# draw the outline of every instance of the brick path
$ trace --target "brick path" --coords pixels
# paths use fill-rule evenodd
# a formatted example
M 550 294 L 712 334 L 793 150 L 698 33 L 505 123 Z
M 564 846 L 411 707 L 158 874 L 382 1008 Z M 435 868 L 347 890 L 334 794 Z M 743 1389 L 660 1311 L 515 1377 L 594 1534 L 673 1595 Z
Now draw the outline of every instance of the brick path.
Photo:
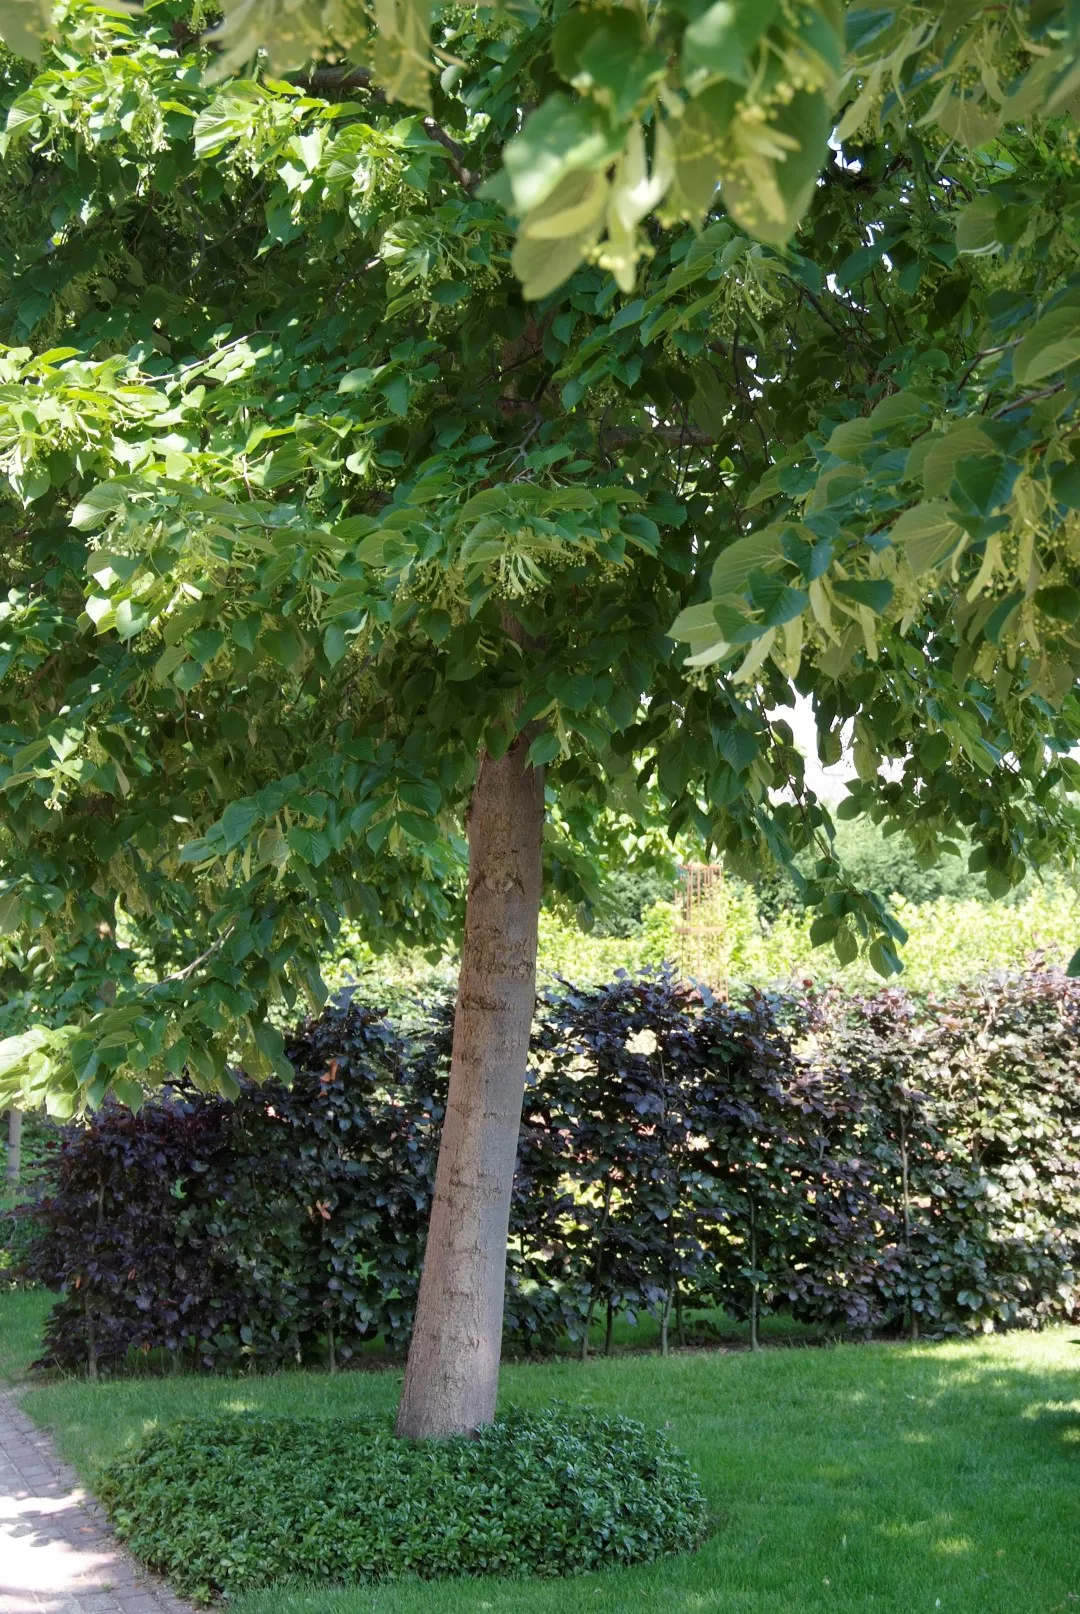
M 140 1571 L 112 1536 L 102 1510 L 80 1489 L 75 1474 L 58 1460 L 49 1441 L 30 1421 L 11 1392 L 0 1394 L 0 1614 L 192 1614 L 191 1610 L 158 1581 Z

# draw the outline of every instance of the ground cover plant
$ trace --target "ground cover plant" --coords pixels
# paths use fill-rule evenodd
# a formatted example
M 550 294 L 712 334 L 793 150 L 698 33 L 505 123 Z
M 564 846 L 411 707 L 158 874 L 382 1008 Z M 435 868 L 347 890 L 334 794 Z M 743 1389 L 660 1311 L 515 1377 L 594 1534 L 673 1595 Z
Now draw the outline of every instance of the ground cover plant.
M 336 1583 L 479 1575 L 563 1576 L 642 1562 L 698 1546 L 706 1530 L 706 1510 L 696 1477 L 663 1435 L 629 1418 L 510 1409 L 473 1438 L 403 1444 L 385 1420 L 273 1418 L 249 1414 L 181 1422 L 151 1433 L 102 1472 L 96 1489 L 120 1535 L 140 1558 L 168 1577 L 176 1589 L 202 1599 L 291 1579 Z
M 962 843 L 995 897 L 1076 850 L 1078 571 L 1075 15 L 1066 4 L 721 4 L 434 6 L 237 7 L 205 38 L 203 7 L 165 0 L 123 12 L 62 0 L 45 43 L 39 5 L 3 0 L 0 31 L 24 56 L 0 59 L 2 203 L 11 228 L 0 263 L 0 429 L 5 567 L 0 689 L 0 920 L 30 976 L 36 1024 L 4 1048 L 1 1096 L 68 1115 L 179 1075 L 230 1093 L 237 1052 L 253 1074 L 282 1073 L 281 1010 L 324 994 L 319 969 L 343 916 L 401 943 L 463 938 L 455 1049 L 400 1428 L 412 1436 L 472 1428 L 494 1409 L 511 1195 L 543 893 L 588 905 L 627 845 L 654 861 L 661 833 L 753 864 L 809 856 L 813 938 L 895 973 L 903 926 L 841 863 L 782 714 L 799 692 L 810 699 L 825 760 L 853 729 L 857 779 L 837 811 L 904 833 L 925 862 Z
M 618 1614 L 640 1607 L 689 1614 L 918 1614 L 1035 1614 L 1067 1614 L 1080 1590 L 1075 1542 L 1080 1429 L 1075 1328 L 932 1345 L 880 1344 L 748 1352 L 693 1352 L 503 1366 L 503 1402 L 543 1411 L 553 1402 L 636 1418 L 665 1432 L 699 1477 L 714 1525 L 699 1551 L 634 1568 L 561 1582 L 529 1580 L 410 1582 L 348 1590 L 265 1589 L 237 1599 L 236 1614 L 579 1614 L 582 1609 Z M 397 1373 L 288 1372 L 271 1376 L 200 1379 L 190 1376 L 51 1383 L 25 1389 L 24 1403 L 86 1480 L 145 1435 L 186 1418 L 256 1413 L 273 1418 L 390 1418 L 401 1382 Z M 0 1326 L 12 1297 L 2 1296 Z
M 865 999 L 830 993 L 718 1004 L 665 974 L 620 978 L 599 989 L 563 989 L 540 1007 L 511 1204 L 506 1336 L 516 1351 L 608 1345 L 616 1322 L 653 1316 L 664 1344 L 686 1339 L 687 1313 L 721 1308 L 729 1321 L 744 1320 L 755 1343 L 764 1316 L 781 1315 L 822 1332 L 944 1332 L 1040 1325 L 1075 1314 L 1080 1223 L 1080 986 L 1055 972 L 1038 971 L 958 990 L 942 1002 L 920 1003 L 893 989 Z M 55 1188 L 33 1211 L 28 1274 L 61 1293 L 45 1331 L 43 1360 L 71 1370 L 127 1371 L 170 1364 L 211 1370 L 347 1364 L 376 1345 L 401 1354 L 409 1339 L 449 1080 L 450 1005 L 415 1006 L 408 1032 L 348 998 L 292 1038 L 293 1087 L 244 1083 L 235 1101 L 184 1090 L 134 1113 L 114 1105 L 66 1133 Z

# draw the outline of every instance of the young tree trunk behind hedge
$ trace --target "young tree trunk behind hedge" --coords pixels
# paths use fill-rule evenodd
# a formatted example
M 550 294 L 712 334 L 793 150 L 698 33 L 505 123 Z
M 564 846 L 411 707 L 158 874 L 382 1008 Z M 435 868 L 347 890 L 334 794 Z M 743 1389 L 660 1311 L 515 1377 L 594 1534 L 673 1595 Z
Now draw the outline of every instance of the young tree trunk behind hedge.
M 448 1096 L 422 1277 L 396 1432 L 412 1438 L 441 1437 L 473 1430 L 494 1416 L 501 1346 L 507 1230 L 535 994 L 538 917 L 542 884 L 543 774 L 525 761 L 531 736 L 526 732 L 499 761 L 482 756 L 469 815 L 469 880 Z
M 9 1189 L 17 1189 L 21 1176 L 22 1113 L 17 1107 L 11 1107 L 8 1117 L 8 1137 L 6 1171 L 6 1178 Z

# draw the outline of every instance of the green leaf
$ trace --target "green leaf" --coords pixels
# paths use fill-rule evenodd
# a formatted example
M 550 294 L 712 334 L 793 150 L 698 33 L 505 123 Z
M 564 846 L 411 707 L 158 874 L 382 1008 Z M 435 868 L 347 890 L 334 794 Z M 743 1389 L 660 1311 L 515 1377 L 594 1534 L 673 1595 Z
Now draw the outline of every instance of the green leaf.
M 452 621 L 450 613 L 443 609 L 435 609 L 423 614 L 419 620 L 419 625 L 422 631 L 436 644 L 443 643 L 451 631 Z
M 433 780 L 405 780 L 397 785 L 397 793 L 400 799 L 411 807 L 432 817 L 438 812 L 441 801 L 441 793 L 438 785 Z
M 707 84 L 720 79 L 729 79 L 744 86 L 748 81 L 747 51 L 752 48 L 767 18 L 768 7 L 761 5 L 748 9 L 729 0 L 718 0 L 697 17 L 685 30 L 682 49 L 682 72 L 690 93 L 695 94 Z M 753 18 L 763 19 L 756 27 Z
M 840 579 L 833 582 L 834 592 L 839 596 L 868 607 L 877 614 L 884 612 L 888 607 L 893 597 L 893 585 L 885 579 L 850 580 Z
M 258 807 L 252 802 L 237 801 L 229 804 L 224 811 L 219 822 L 225 850 L 229 851 L 249 837 L 253 828 L 261 819 L 261 813 Z
M 531 301 L 550 295 L 575 270 L 587 251 L 599 238 L 603 228 L 610 184 L 604 174 L 586 171 L 567 174 L 548 197 L 524 217 L 511 257 L 511 265 L 522 285 L 523 295 Z
M 983 629 L 984 636 L 991 643 L 999 643 L 1002 635 L 1006 630 L 1014 614 L 1022 602 L 1023 596 L 1022 591 L 1014 590 L 1000 601 L 987 620 Z
M 952 551 L 964 533 L 955 520 L 951 507 L 943 502 L 932 501 L 917 505 L 903 513 L 894 524 L 889 535 L 891 544 L 903 550 L 913 570 L 918 574 L 939 565 Z
M 374 0 L 373 8 L 377 30 L 373 43 L 372 62 L 376 78 L 390 99 L 431 110 L 431 78 L 435 64 L 432 58 L 430 36 L 431 9 L 430 0 Z
M 550 730 L 545 730 L 533 740 L 528 753 L 528 760 L 535 768 L 551 762 L 560 754 L 561 746 L 558 734 Z
M 585 708 L 593 697 L 595 686 L 594 680 L 589 676 L 582 673 L 552 679 L 549 684 L 551 692 L 561 705 L 576 713 Z
M 989 100 L 954 93 L 937 114 L 937 122 L 944 131 L 971 152 L 988 143 L 997 135 L 1002 120 L 1000 113 Z
M 718 613 L 732 614 L 736 616 L 740 627 L 746 626 L 746 618 L 740 614 L 727 612 L 712 600 L 683 609 L 668 631 L 670 637 L 688 644 L 692 653 L 687 665 L 706 665 L 728 653 L 731 647 L 726 628 L 718 619 Z
M 289 847 L 299 859 L 316 869 L 331 855 L 332 847 L 329 838 L 323 831 L 295 825 L 288 830 L 285 838 Z
M 255 1043 L 267 1062 L 269 1069 L 287 1083 L 292 1083 L 293 1072 L 284 1052 L 284 1038 L 280 1030 L 268 1021 L 262 1021 L 254 1027 L 254 1037 Z
M 797 463 L 797 456 L 790 455 L 772 464 L 759 481 L 744 498 L 745 508 L 752 508 L 769 498 L 777 496 L 781 492 L 780 477 L 783 471 Z
M 929 412 L 927 402 L 916 394 L 906 390 L 900 390 L 885 397 L 874 407 L 868 418 L 874 432 L 894 432 L 898 429 L 911 428 L 924 423 Z
M 1080 359 L 1080 301 L 1056 308 L 1041 317 L 1019 342 L 1013 354 L 1013 378 L 1019 386 L 1027 387 L 1042 380 Z
M 215 156 L 227 147 L 250 136 L 254 120 L 260 109 L 270 98 L 266 90 L 251 80 L 243 80 L 217 95 L 197 116 L 192 128 L 195 155 L 200 158 Z
M 80 531 L 92 531 L 104 524 L 109 517 L 126 509 L 127 499 L 124 484 L 116 481 L 98 485 L 90 490 L 76 506 L 70 519 L 71 526 Z
M 733 83 L 708 87 L 689 102 L 680 121 L 675 143 L 675 164 L 678 189 L 690 216 L 699 220 L 709 211 L 715 197 L 725 156 L 727 131 L 738 100 L 738 89 Z
M 560 76 L 604 105 L 619 120 L 629 116 L 663 74 L 665 63 L 663 54 L 649 43 L 648 32 L 636 7 L 577 7 L 560 21 L 553 40 L 553 54 Z
M 186 693 L 194 689 L 204 676 L 204 671 L 202 664 L 192 659 L 185 659 L 172 675 L 172 682 L 175 687 Z
M 186 648 L 182 643 L 166 647 L 154 665 L 153 674 L 154 679 L 157 684 L 164 684 L 187 658 Z
M 0 0 L 0 37 L 13 55 L 35 62 L 40 61 L 43 40 L 52 22 L 52 5 L 44 0 Z
M 483 738 L 484 748 L 493 761 L 497 761 L 506 753 L 509 743 L 509 735 L 506 728 L 501 725 L 491 724 L 485 728 Z
M 290 669 L 298 664 L 304 651 L 303 641 L 295 631 L 289 628 L 265 630 L 261 635 L 259 642 L 268 654 L 284 668 Z
M 344 630 L 336 624 L 332 624 L 326 628 L 323 638 L 323 652 L 331 668 L 342 660 L 347 652 L 348 646 L 348 641 Z
M 503 160 L 510 179 L 514 205 L 519 214 L 527 214 L 546 202 L 570 173 L 595 171 L 617 156 L 622 144 L 621 130 L 611 125 L 595 103 L 573 100 L 556 92 L 529 116 L 522 131 L 507 144 Z
M 951 428 L 944 437 L 931 443 L 922 462 L 922 478 L 925 491 L 931 500 L 948 494 L 956 471 L 956 466 L 961 459 L 981 455 L 998 457 L 999 451 L 997 446 L 977 420 L 963 420 Z
M 1080 948 L 1071 957 L 1066 968 L 1066 975 L 1072 979 L 1080 978 Z
M 955 232 L 957 249 L 961 254 L 982 255 L 1000 250 L 1001 245 L 998 234 L 999 203 L 990 197 L 980 197 L 960 211 Z
M 1068 584 L 1061 583 L 1044 586 L 1035 593 L 1035 602 L 1041 610 L 1054 619 L 1068 623 L 1075 622 L 1080 616 L 1080 590 Z
M 989 515 L 1007 501 L 1010 497 L 1020 469 L 1016 462 L 1005 460 L 1001 455 L 980 455 L 961 457 L 956 463 L 954 480 L 950 488 L 953 496 L 962 509 L 965 503 L 981 515 Z
M 1073 461 L 1055 470 L 1051 477 L 1053 495 L 1056 501 L 1069 509 L 1080 510 L 1080 460 Z
M 749 769 L 760 753 L 759 741 L 755 735 L 744 729 L 730 729 L 719 732 L 716 739 L 716 748 L 736 774 L 743 774 Z
M 739 224 L 757 239 L 778 247 L 786 246 L 812 199 L 827 152 L 827 143 L 833 121 L 829 96 L 821 91 L 798 90 L 789 102 L 778 104 L 767 124 L 780 140 L 789 143 L 781 160 L 771 163 L 771 184 L 762 185 L 758 164 L 745 173 L 737 167 L 733 175 L 722 179 L 722 193 L 726 207 Z
M 188 865 L 201 864 L 216 856 L 215 850 L 205 838 L 199 837 L 184 844 L 181 848 L 179 854 L 179 860 L 182 865 Z
M 409 378 L 405 375 L 396 375 L 380 387 L 380 391 L 387 401 L 393 413 L 403 418 L 408 413 L 411 388 Z
M 755 610 L 763 614 L 758 628 L 783 625 L 802 613 L 808 607 L 809 597 L 806 591 L 789 586 L 780 577 L 754 569 L 748 579 L 750 598 Z
M 139 1083 L 124 1077 L 113 1076 L 110 1083 L 112 1093 L 117 1101 L 137 1113 L 146 1097 L 145 1091 Z
M 868 960 L 876 973 L 887 979 L 902 972 L 902 964 L 896 951 L 889 940 L 879 936 L 868 949 Z
M 873 443 L 874 427 L 870 420 L 861 418 L 845 422 L 835 428 L 831 434 L 827 446 L 829 452 L 844 460 L 857 461 L 862 451 Z
M 714 596 L 719 597 L 741 593 L 745 590 L 751 571 L 767 566 L 769 562 L 782 556 L 783 528 L 777 524 L 735 540 L 721 554 L 713 566 L 711 577 L 711 588 Z

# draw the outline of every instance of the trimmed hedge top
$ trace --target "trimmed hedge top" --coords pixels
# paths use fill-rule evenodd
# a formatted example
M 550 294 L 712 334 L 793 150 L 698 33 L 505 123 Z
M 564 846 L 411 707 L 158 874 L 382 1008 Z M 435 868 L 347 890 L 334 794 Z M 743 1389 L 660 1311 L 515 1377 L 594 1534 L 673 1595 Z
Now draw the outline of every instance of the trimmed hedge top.
M 471 1439 L 413 1442 L 395 1438 L 383 1420 L 275 1418 L 246 1414 L 180 1422 L 155 1431 L 108 1467 L 97 1488 L 122 1540 L 180 1591 L 204 1600 L 291 1577 L 333 1585 L 400 1578 L 483 1574 L 556 1576 L 640 1562 L 697 1546 L 707 1530 L 705 1501 L 690 1466 L 661 1433 L 626 1418 L 556 1408 L 539 1412 L 512 1409 Z

